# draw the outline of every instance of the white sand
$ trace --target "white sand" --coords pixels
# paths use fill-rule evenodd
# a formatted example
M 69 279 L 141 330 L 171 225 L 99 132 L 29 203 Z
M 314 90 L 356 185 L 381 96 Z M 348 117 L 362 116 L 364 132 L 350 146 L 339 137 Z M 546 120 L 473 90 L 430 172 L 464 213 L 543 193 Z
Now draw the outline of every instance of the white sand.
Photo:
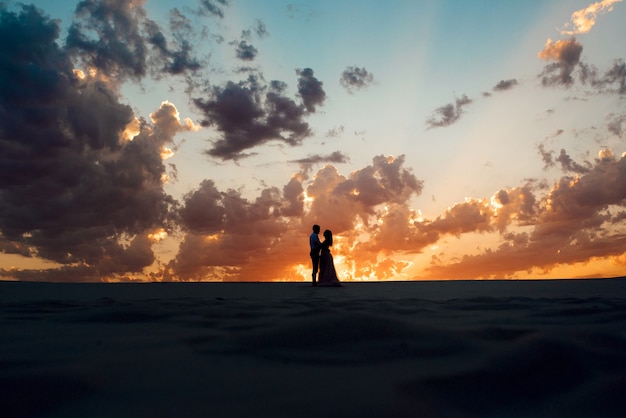
M 0 417 L 12 417 L 445 417 L 528 417 L 551 416 L 578 417 L 621 417 L 626 415 L 626 279 L 607 280 L 348 283 L 342 288 L 313 288 L 303 283 L 159 284 L 82 284 L 0 283 Z

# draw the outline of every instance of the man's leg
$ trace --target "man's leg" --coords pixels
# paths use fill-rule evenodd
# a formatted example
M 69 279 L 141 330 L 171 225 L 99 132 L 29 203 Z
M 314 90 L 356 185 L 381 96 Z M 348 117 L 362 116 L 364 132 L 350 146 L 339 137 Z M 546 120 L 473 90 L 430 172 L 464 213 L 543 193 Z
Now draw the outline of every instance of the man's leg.
M 318 272 L 319 266 L 319 257 L 313 256 L 312 257 L 312 268 L 313 266 L 312 273 L 312 285 L 315 286 L 316 286 L 316 277 Z

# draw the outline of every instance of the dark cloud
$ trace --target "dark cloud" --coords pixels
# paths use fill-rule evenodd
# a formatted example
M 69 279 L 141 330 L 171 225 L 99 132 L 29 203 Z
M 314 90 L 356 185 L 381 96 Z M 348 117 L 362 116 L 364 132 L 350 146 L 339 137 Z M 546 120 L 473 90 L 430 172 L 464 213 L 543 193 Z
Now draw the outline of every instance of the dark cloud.
M 540 155 L 544 163 L 544 170 L 545 170 L 555 165 L 553 154 L 554 156 L 554 151 L 548 150 L 546 150 L 544 145 L 539 143 L 538 148 L 538 152 Z
M 221 205 L 222 194 L 217 189 L 214 182 L 210 180 L 203 180 L 198 189 L 184 198 L 184 205 L 179 212 L 182 222 L 186 229 L 202 233 L 212 234 L 221 230 L 226 214 L 226 210 Z
M 626 120 L 626 114 L 617 115 L 611 114 L 607 116 L 608 121 L 607 124 L 607 128 L 609 132 L 621 138 L 624 131 L 622 126 Z
M 538 147 L 538 151 L 544 163 L 544 170 L 554 166 L 559 163 L 563 172 L 566 173 L 572 172 L 578 174 L 583 174 L 587 173 L 591 170 L 592 166 L 591 162 L 584 161 L 582 164 L 575 161 L 569 156 L 565 149 L 561 149 L 558 156 L 554 157 L 555 152 L 546 150 L 544 145 L 540 144 Z
M 368 72 L 365 68 L 361 68 L 353 66 L 349 66 L 342 72 L 340 80 L 340 84 L 350 93 L 354 93 L 354 91 L 362 89 L 368 86 L 373 82 L 374 78 L 372 73 Z
M 306 110 L 314 111 L 314 104 L 321 104 L 325 95 L 319 82 L 313 76 L 311 71 L 300 77 L 299 87 L 300 95 L 305 103 L 299 104 L 283 95 L 286 89 L 286 84 L 275 80 L 266 86 L 259 77 L 252 75 L 245 81 L 237 83 L 229 82 L 224 87 L 214 87 L 210 99 L 195 99 L 194 103 L 206 116 L 202 123 L 206 126 L 215 126 L 222 136 L 207 153 L 212 156 L 224 159 L 235 159 L 247 156 L 244 151 L 273 140 L 277 140 L 292 146 L 298 145 L 311 134 L 309 126 L 304 120 Z
M 182 38 L 177 44 L 177 49 L 171 49 L 170 45 L 160 27 L 153 22 L 146 22 L 147 41 L 157 52 L 151 61 L 160 66 L 157 72 L 164 72 L 170 74 L 176 75 L 185 73 L 189 71 L 194 72 L 200 70 L 202 66 L 198 58 L 193 56 L 193 50 L 188 40 Z
M 547 65 L 540 75 L 543 86 L 562 85 L 569 86 L 574 82 L 574 78 L 572 77 L 572 73 L 579 62 L 583 47 L 574 37 L 567 40 L 561 40 L 554 42 L 549 38 L 543 50 L 538 53 L 538 58 L 556 62 Z
M 456 99 L 454 104 L 451 103 L 443 106 L 435 110 L 436 116 L 429 118 L 426 122 L 428 129 L 432 128 L 449 126 L 458 121 L 463 113 L 463 108 L 473 102 L 465 95 L 464 95 L 457 99 Z
M 352 209 L 365 220 L 367 214 L 373 214 L 376 206 L 385 203 L 404 203 L 409 196 L 421 193 L 424 183 L 420 181 L 408 170 L 403 168 L 405 156 L 394 157 L 375 156 L 372 165 L 351 173 L 347 179 L 341 181 L 333 188 L 333 192 L 322 199 L 314 189 L 309 188 L 307 193 L 311 196 L 319 196 L 314 202 L 312 210 L 348 211 Z M 339 201 L 340 205 L 334 205 L 326 199 Z M 328 208 L 321 209 L 322 205 L 328 205 Z M 345 208 L 338 208 L 345 203 Z
M 303 207 L 303 190 L 299 180 L 296 176 L 285 187 L 282 193 L 278 188 L 272 187 L 263 190 L 255 200 L 248 200 L 235 190 L 219 191 L 213 182 L 207 180 L 202 183 L 199 189 L 187 195 L 180 211 L 182 226 L 187 232 L 180 246 L 178 254 L 167 267 L 164 278 L 172 277 L 182 280 L 203 280 L 217 272 L 227 278 L 243 280 L 272 280 L 281 272 L 289 268 L 290 262 L 281 263 L 274 261 L 268 264 L 267 259 L 278 260 L 277 256 L 270 256 L 270 251 L 279 251 L 280 259 L 287 260 L 291 257 L 296 257 L 294 251 L 297 247 L 286 233 L 289 228 L 289 219 L 295 219 L 301 215 Z M 245 270 L 251 270 L 247 275 Z
M 316 155 L 310 155 L 304 158 L 291 161 L 296 163 L 305 164 L 330 163 L 346 163 L 349 161 L 349 157 L 344 153 L 340 151 L 336 151 L 332 153 L 327 155 L 314 154 Z
M 141 2 L 129 2 L 125 0 L 84 0 L 77 4 L 74 20 L 69 28 L 66 43 L 68 49 L 78 56 L 86 66 L 94 68 L 110 78 L 121 80 L 128 76 L 138 80 L 149 74 L 158 78 L 163 74 L 177 75 L 200 70 L 203 66 L 201 61 L 195 54 L 192 44 L 195 34 L 195 28 L 188 18 L 177 9 L 170 11 L 170 39 L 158 24 L 148 18 Z
M 224 7 L 229 5 L 229 0 L 200 0 L 201 7 L 200 10 L 200 14 L 207 14 L 215 16 L 220 18 L 224 18 Z
M 497 83 L 493 88 L 493 91 L 502 91 L 509 90 L 516 86 L 519 82 L 515 79 L 511 79 L 507 80 L 502 80 Z
M 204 126 L 215 125 L 224 136 L 215 142 L 213 147 L 208 151 L 209 155 L 225 159 L 234 159 L 248 156 L 242 152 L 272 140 L 277 140 L 292 146 L 298 145 L 311 134 L 309 125 L 303 120 L 307 112 L 315 112 L 315 106 L 323 104 L 326 96 L 321 83 L 313 75 L 313 70 L 308 68 L 303 70 L 297 70 L 299 95 L 303 103 L 299 104 L 283 95 L 287 87 L 283 81 L 273 81 L 267 86 L 259 76 L 250 75 L 248 79 L 239 83 L 229 82 L 223 87 L 214 87 L 210 100 L 196 98 L 193 103 L 205 113 Z
M 236 54 L 239 59 L 246 61 L 253 61 L 258 53 L 258 50 L 254 46 L 250 45 L 247 41 L 243 40 L 242 41 L 233 43 L 236 45 Z
M 579 64 L 580 70 L 580 81 L 584 84 L 589 85 L 601 93 L 616 93 L 622 95 L 626 94 L 626 65 L 623 60 L 616 60 L 613 64 L 603 75 L 599 75 L 599 70 L 594 66 L 582 62 Z
M 323 83 L 314 77 L 314 73 L 312 69 L 308 68 L 295 70 L 299 77 L 298 82 L 298 92 L 303 102 L 305 107 L 308 112 L 315 112 L 317 106 L 323 104 L 326 98 L 326 94 L 323 88 Z
M 74 70 L 70 54 L 58 44 L 58 25 L 32 6 L 23 6 L 19 12 L 0 11 L 0 53 L 3 58 L 0 67 L 0 223 L 1 248 L 5 252 L 34 255 L 64 265 L 57 272 L 68 273 L 72 269 L 80 270 L 88 280 L 140 271 L 154 261 L 151 234 L 156 230 L 170 227 L 170 211 L 177 203 L 163 191 L 163 181 L 166 171 L 162 156 L 165 145 L 171 144 L 175 133 L 194 128 L 190 121 L 182 123 L 174 106 L 166 102 L 151 116 L 152 123 L 136 119 L 130 107 L 120 103 L 116 88 L 100 78 Z M 92 2 L 83 2 L 78 9 L 94 7 Z M 132 125 L 133 134 L 126 134 Z
M 626 94 L 626 63 L 622 60 L 617 60 L 613 65 L 606 73 L 602 81 L 605 84 L 618 84 L 617 92 L 622 95 Z
M 591 163 L 585 162 L 582 164 L 575 162 L 567 153 L 564 149 L 561 149 L 559 156 L 554 160 L 560 163 L 562 171 L 567 172 L 573 172 L 579 174 L 584 174 L 590 171 L 591 167 Z
M 36 256 L 35 249 L 24 243 L 17 242 L 7 239 L 0 234 L 0 254 L 4 253 L 7 254 L 15 254 L 20 255 L 24 257 L 32 257 Z
M 145 11 L 141 5 L 119 0 L 83 0 L 76 6 L 75 19 L 70 27 L 66 41 L 68 48 L 79 51 L 84 60 L 90 65 L 111 76 L 130 75 L 137 78 L 141 78 L 146 74 L 148 50 L 139 25 L 145 20 Z

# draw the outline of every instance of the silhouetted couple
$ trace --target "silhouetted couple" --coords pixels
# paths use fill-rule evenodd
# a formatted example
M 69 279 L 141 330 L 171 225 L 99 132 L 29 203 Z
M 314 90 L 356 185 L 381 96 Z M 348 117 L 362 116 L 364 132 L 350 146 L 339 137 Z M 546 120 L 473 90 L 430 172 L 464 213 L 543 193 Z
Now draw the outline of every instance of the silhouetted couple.
M 313 231 L 310 237 L 310 254 L 312 261 L 312 282 L 313 286 L 342 286 L 337 277 L 332 255 L 330 251 L 333 241 L 331 230 L 325 230 L 323 234 L 324 239 L 321 243 L 319 237 L 320 225 L 313 225 Z M 317 281 L 315 280 L 319 269 L 319 277 Z

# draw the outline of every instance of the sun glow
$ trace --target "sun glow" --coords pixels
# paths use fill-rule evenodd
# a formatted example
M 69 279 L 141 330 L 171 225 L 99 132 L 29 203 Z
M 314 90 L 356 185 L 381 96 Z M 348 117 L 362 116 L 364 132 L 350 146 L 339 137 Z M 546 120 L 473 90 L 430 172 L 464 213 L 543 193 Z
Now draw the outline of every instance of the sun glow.
M 125 128 L 122 132 L 120 136 L 123 143 L 131 141 L 140 133 L 140 122 L 138 118 L 134 117 L 132 121 L 127 124 Z
M 303 277 L 303 281 L 311 280 L 311 274 L 312 270 L 311 266 L 302 264 L 297 264 L 295 267 L 296 274 Z
M 167 238 L 168 234 L 163 228 L 161 228 L 150 234 L 148 234 L 148 238 L 153 241 L 155 242 L 159 242 L 166 238 Z
M 215 242 L 220 240 L 221 234 L 224 232 L 222 231 L 221 233 L 211 234 L 213 235 L 208 235 L 204 237 L 205 242 Z
M 73 72 L 76 77 L 81 80 L 83 80 L 86 78 L 86 74 L 82 70 L 78 69 L 73 69 Z
M 171 149 L 170 148 L 163 146 L 165 147 L 162 147 L 160 155 L 162 160 L 165 160 L 170 158 L 174 156 L 175 154 L 175 152 Z
M 492 195 L 490 199 L 489 204 L 494 211 L 494 212 L 498 212 L 504 205 L 500 202 L 499 201 L 497 195 Z

